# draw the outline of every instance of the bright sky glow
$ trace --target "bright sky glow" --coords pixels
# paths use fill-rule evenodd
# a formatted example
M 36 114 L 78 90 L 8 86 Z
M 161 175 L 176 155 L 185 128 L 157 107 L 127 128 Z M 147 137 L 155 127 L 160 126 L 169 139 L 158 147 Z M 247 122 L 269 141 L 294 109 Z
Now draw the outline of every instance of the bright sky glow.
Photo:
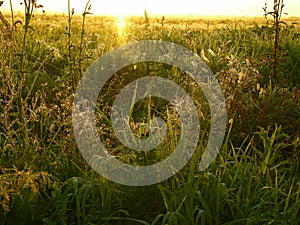
M 91 0 L 92 10 L 93 14 L 121 16 L 137 15 L 142 16 L 145 8 L 150 15 L 195 15 L 204 16 L 208 15 L 221 16 L 262 16 L 263 12 L 262 8 L 265 2 L 268 1 L 269 9 L 270 11 L 273 0 L 95 0 Z M 38 3 L 44 5 L 44 9 L 49 13 L 53 12 L 60 13 L 67 13 L 67 0 L 38 0 Z M 300 0 L 286 0 L 285 3 L 286 4 L 285 11 L 291 16 L 296 16 L 300 17 Z M 71 7 L 75 9 L 75 13 L 81 14 L 83 11 L 87 1 L 81 0 L 71 0 Z M 22 9 L 19 3 L 24 0 L 14 0 L 13 2 L 15 10 Z M 9 9 L 9 0 L 4 0 L 4 6 L 0 9 Z

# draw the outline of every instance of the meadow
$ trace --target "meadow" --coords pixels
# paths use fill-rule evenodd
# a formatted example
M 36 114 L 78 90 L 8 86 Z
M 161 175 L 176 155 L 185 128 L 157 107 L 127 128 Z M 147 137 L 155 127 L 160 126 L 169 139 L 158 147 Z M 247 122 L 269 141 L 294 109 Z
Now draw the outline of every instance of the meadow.
M 276 61 L 274 57 L 274 27 L 263 16 L 259 18 L 155 17 L 148 16 L 127 18 L 126 23 L 115 18 L 90 15 L 87 8 L 83 15 L 50 15 L 39 13 L 32 18 L 21 14 L 5 14 L 0 27 L 0 224 L 106 224 L 182 225 L 253 224 L 300 224 L 300 70 L 300 18 L 284 17 L 285 24 L 280 24 Z M 120 160 L 130 164 L 147 165 L 157 162 L 169 155 L 177 145 L 180 128 L 180 119 L 173 106 L 158 98 L 147 98 L 137 103 L 133 111 L 131 127 L 137 136 L 141 135 L 139 126 L 155 114 L 164 119 L 168 126 L 168 133 L 165 140 L 154 151 L 138 153 L 122 146 L 113 132 L 109 117 L 112 103 L 118 92 L 129 82 L 147 75 L 165 77 L 181 85 L 193 98 L 200 118 L 201 133 L 195 154 L 187 165 L 172 177 L 158 184 L 140 187 L 132 187 L 113 183 L 93 171 L 83 158 L 75 141 L 72 125 L 72 106 L 75 89 L 81 77 L 89 66 L 102 55 L 120 45 L 140 40 L 163 40 L 181 45 L 200 55 L 217 77 L 226 100 L 227 120 L 226 136 L 218 156 L 205 171 L 198 171 L 198 164 L 207 142 L 211 123 L 207 100 L 201 91 L 185 73 L 176 68 L 153 62 L 138 63 L 124 68 L 116 73 L 105 85 L 99 96 L 96 113 L 98 134 L 107 149 Z

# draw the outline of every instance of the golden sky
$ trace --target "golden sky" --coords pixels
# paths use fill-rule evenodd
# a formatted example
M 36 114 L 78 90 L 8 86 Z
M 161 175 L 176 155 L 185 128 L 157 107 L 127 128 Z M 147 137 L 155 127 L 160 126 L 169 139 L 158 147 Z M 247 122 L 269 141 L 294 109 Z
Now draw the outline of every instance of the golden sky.
M 265 2 L 269 1 L 270 11 L 273 0 L 91 0 L 92 11 L 95 14 L 120 16 L 135 15 L 143 16 L 143 13 L 145 8 L 150 15 L 204 15 L 227 16 L 262 16 L 263 12 L 262 8 Z M 46 11 L 50 12 L 67 13 L 67 0 L 38 0 L 38 4 L 43 4 Z M 300 0 L 285 0 L 286 5 L 285 10 L 290 16 L 300 16 Z M 71 7 L 74 8 L 76 13 L 82 13 L 85 5 L 87 1 L 81 0 L 71 0 Z M 19 2 L 22 0 L 14 0 L 14 9 L 20 9 Z M 9 0 L 4 0 L 4 5 L 1 9 L 9 9 Z

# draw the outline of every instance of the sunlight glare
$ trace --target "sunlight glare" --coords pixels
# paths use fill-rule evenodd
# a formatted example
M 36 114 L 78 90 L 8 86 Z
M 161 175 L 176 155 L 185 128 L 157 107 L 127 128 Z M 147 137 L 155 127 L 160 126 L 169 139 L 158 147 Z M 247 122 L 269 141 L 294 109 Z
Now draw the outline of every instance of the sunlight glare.
M 118 16 L 117 19 L 117 23 L 118 33 L 119 37 L 120 37 L 124 36 L 125 32 L 126 24 L 126 18 L 123 14 L 123 16 Z

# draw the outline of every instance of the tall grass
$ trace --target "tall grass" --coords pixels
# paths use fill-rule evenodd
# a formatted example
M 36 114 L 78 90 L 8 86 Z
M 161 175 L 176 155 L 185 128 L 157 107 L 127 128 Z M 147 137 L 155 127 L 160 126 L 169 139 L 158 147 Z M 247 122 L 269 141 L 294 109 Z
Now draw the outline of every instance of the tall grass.
M 148 75 L 159 75 L 177 82 L 193 97 L 200 118 L 201 132 L 197 149 L 189 163 L 173 177 L 159 184 L 145 187 L 127 187 L 113 183 L 93 172 L 82 157 L 75 143 L 71 122 L 73 92 L 82 73 L 92 61 L 118 45 L 118 31 L 113 18 L 101 17 L 85 19 L 89 12 L 89 0 L 82 16 L 73 14 L 69 0 L 69 14 L 52 16 L 33 14 L 34 1 L 27 1 L 25 15 L 4 15 L 1 26 L 0 57 L 0 218 L 0 224 L 186 224 L 299 224 L 300 203 L 299 194 L 300 171 L 299 154 L 299 95 L 300 62 L 295 55 L 300 39 L 300 28 L 292 25 L 293 18 L 288 20 L 289 25 L 281 29 L 281 51 L 286 52 L 277 63 L 277 70 L 287 73 L 283 84 L 275 81 L 284 81 L 276 75 L 273 84 L 269 86 L 268 77 L 274 68 L 270 56 L 273 52 L 273 46 L 269 41 L 269 29 L 257 20 L 231 20 L 190 19 L 181 20 L 164 17 L 162 26 L 161 18 L 129 18 L 124 42 L 149 39 L 171 41 L 184 46 L 201 55 L 216 74 L 226 98 L 228 118 L 227 134 L 219 155 L 207 170 L 200 172 L 198 168 L 199 159 L 205 149 L 209 133 L 210 113 L 205 96 L 181 70 L 167 65 L 150 62 L 131 65 L 117 72 L 104 87 L 99 96 L 96 109 L 96 119 L 99 136 L 106 147 L 114 156 L 127 163 L 142 165 L 152 164 L 166 158 L 177 145 L 180 132 L 180 119 L 173 106 L 158 98 L 148 98 L 137 103 L 132 111 L 131 126 L 136 135 L 143 138 L 147 138 L 147 122 L 154 114 L 163 118 L 168 126 L 168 136 L 158 148 L 146 154 L 130 150 L 121 145 L 113 132 L 109 115 L 112 102 L 119 91 L 132 80 Z M 7 29 L 13 27 L 7 20 L 11 16 L 14 27 L 12 38 L 7 36 Z M 22 21 L 24 27 L 14 24 L 18 20 Z M 62 38 L 67 32 L 67 39 Z

